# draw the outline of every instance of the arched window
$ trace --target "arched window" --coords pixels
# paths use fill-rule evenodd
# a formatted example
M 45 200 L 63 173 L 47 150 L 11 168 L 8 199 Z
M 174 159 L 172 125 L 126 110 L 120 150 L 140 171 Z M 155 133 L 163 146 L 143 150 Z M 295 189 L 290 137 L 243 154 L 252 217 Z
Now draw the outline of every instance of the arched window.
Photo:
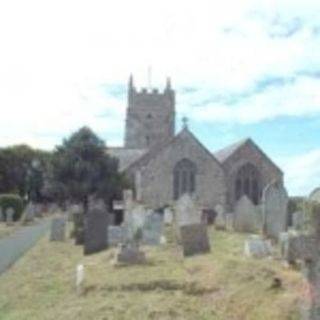
M 174 183 L 173 187 L 174 193 L 174 198 L 175 200 L 185 193 L 187 193 L 191 194 L 195 191 L 196 185 L 196 167 L 194 163 L 187 159 L 183 159 L 177 163 L 174 168 L 173 177 Z
M 240 199 L 245 193 L 248 197 L 255 205 L 259 204 L 261 197 L 261 181 L 260 174 L 258 170 L 253 164 L 247 163 L 238 170 L 235 180 L 235 200 Z

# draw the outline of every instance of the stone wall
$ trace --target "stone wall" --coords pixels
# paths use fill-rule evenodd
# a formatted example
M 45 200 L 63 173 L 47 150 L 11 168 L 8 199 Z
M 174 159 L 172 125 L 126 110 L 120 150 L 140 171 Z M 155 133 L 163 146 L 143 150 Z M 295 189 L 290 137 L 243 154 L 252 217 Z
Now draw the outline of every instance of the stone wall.
M 264 153 L 251 143 L 249 142 L 244 145 L 237 151 L 228 158 L 223 164 L 226 173 L 227 195 L 227 206 L 228 210 L 233 210 L 235 203 L 235 181 L 237 173 L 240 168 L 247 163 L 253 164 L 258 170 L 260 172 L 262 185 L 260 190 L 263 190 L 267 185 L 276 180 L 283 182 L 283 174 L 271 161 Z
M 202 207 L 213 208 L 218 204 L 225 206 L 226 196 L 226 191 L 224 174 L 222 166 L 212 156 L 194 137 L 186 128 L 173 141 L 173 142 L 160 151 L 157 155 L 149 160 L 143 167 L 137 168 L 132 168 L 133 172 L 139 169 L 140 173 L 140 188 L 139 193 L 143 202 L 155 208 L 173 203 L 173 172 L 175 164 L 186 157 L 197 166 L 196 177 L 196 190 L 193 196 L 194 200 Z

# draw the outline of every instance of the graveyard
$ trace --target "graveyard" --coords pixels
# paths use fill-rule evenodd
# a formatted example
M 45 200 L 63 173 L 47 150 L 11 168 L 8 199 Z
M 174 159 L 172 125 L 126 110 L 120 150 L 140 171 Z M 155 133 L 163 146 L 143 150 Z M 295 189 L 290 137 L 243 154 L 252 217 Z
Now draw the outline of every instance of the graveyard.
M 211 226 L 208 233 L 210 241 L 211 253 L 184 258 L 181 250 L 170 235 L 170 228 L 166 229 L 167 243 L 160 246 L 142 246 L 142 250 L 146 253 L 147 263 L 140 265 L 116 266 L 111 263 L 117 251 L 114 247 L 96 254 L 84 256 L 82 247 L 74 245 L 73 239 L 68 239 L 64 242 L 50 242 L 48 234 L 9 270 L 0 277 L 0 319 L 7 319 L 169 319 L 253 319 L 257 320 L 300 319 L 298 301 L 305 292 L 305 284 L 301 274 L 297 269 L 285 267 L 276 252 L 275 259 L 266 258 L 260 259 L 248 258 L 243 255 L 243 244 L 248 235 L 243 233 L 216 230 Z M 81 292 L 77 293 L 75 281 L 76 267 L 79 263 L 84 265 L 85 278 Z M 280 279 L 281 286 L 275 285 L 275 279 Z

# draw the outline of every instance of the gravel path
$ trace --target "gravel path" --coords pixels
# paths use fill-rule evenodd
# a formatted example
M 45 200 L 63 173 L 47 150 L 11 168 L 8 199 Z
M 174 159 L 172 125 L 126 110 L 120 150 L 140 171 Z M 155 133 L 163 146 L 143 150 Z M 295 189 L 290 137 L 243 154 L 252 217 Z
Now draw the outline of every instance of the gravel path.
M 0 274 L 7 270 L 10 266 L 22 256 L 31 248 L 35 245 L 38 240 L 49 230 L 51 219 L 47 219 L 42 221 L 36 225 L 26 226 L 17 230 L 16 232 L 7 237 L 0 240 Z

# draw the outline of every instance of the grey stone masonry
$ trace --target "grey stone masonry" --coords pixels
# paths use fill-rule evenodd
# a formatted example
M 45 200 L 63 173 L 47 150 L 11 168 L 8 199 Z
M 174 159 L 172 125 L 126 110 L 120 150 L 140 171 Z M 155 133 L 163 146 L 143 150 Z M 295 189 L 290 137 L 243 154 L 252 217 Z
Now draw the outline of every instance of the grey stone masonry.
M 243 195 L 236 204 L 235 209 L 235 214 L 234 227 L 236 231 L 243 232 L 249 232 L 253 233 L 257 231 L 258 228 L 257 223 L 258 218 L 257 216 L 257 212 L 255 207 L 248 197 L 245 195 Z
M 51 224 L 50 241 L 65 241 L 66 225 L 66 221 L 64 217 L 58 217 L 52 219 Z

